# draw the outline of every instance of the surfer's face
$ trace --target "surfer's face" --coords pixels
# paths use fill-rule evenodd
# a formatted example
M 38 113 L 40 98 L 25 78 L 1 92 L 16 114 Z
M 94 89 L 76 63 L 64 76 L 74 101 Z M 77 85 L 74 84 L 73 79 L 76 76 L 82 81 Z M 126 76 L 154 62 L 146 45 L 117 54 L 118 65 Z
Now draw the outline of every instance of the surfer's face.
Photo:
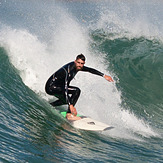
M 75 65 L 77 70 L 81 70 L 83 67 L 85 63 L 86 62 L 80 59 L 76 60 L 75 61 Z

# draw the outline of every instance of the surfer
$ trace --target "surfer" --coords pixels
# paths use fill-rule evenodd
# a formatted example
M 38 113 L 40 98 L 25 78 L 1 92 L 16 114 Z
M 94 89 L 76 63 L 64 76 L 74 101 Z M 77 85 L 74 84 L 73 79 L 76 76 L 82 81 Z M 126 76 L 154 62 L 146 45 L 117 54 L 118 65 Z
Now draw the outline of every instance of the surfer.
M 68 110 L 66 116 L 67 119 L 70 120 L 77 120 L 81 118 L 76 116 L 77 114 L 76 108 L 74 107 L 80 95 L 80 90 L 78 87 L 70 86 L 70 83 L 71 81 L 79 71 L 81 71 L 90 72 L 90 73 L 104 77 L 107 81 L 112 82 L 113 82 L 113 78 L 112 80 L 111 76 L 106 75 L 95 69 L 88 67 L 84 66 L 86 60 L 84 55 L 82 54 L 81 54 L 76 57 L 76 60 L 67 64 L 62 67 L 51 76 L 48 80 L 45 87 L 46 93 L 50 95 L 53 95 L 58 98 L 58 100 L 51 103 L 52 106 L 58 106 L 66 104 L 68 104 Z

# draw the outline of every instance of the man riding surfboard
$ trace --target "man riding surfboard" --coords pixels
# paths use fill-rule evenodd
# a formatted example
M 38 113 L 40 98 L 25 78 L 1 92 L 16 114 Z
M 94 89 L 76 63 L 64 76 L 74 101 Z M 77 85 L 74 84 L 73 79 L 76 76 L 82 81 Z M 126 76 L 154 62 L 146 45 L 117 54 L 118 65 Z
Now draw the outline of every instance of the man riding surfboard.
M 48 80 L 45 87 L 46 93 L 50 95 L 53 95 L 58 98 L 58 100 L 51 103 L 52 106 L 58 106 L 66 104 L 68 104 L 68 110 L 66 116 L 67 119 L 70 120 L 77 120 L 81 118 L 76 116 L 77 114 L 76 108 L 74 107 L 80 95 L 80 90 L 78 87 L 70 86 L 70 83 L 71 81 L 79 71 L 89 72 L 90 73 L 104 77 L 107 81 L 112 82 L 113 82 L 113 80 L 110 76 L 106 75 L 95 69 L 88 67 L 84 66 L 86 60 L 84 55 L 82 54 L 81 54 L 77 56 L 75 61 L 69 63 L 60 68 L 60 69 L 53 74 L 51 76 Z

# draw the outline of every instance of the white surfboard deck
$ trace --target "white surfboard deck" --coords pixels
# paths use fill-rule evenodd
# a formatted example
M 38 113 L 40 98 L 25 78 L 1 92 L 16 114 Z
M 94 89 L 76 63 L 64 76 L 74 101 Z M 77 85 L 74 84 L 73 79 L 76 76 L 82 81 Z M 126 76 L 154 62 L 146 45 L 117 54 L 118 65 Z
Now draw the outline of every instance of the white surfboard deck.
M 84 130 L 95 131 L 104 131 L 109 130 L 113 128 L 115 128 L 104 123 L 94 120 L 91 118 L 83 116 L 80 120 L 72 121 L 71 123 L 73 127 Z

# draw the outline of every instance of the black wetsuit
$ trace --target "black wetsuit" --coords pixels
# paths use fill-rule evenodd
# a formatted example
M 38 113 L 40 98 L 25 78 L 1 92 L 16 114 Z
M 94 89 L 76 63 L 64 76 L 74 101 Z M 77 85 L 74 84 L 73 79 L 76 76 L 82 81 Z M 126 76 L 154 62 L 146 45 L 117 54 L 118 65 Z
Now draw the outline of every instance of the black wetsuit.
M 74 62 L 71 62 L 65 65 L 53 74 L 48 80 L 45 87 L 46 92 L 50 95 L 53 95 L 58 98 L 58 100 L 50 104 L 54 105 L 52 106 L 57 106 L 65 104 L 71 105 L 72 103 L 73 107 L 76 103 L 80 95 L 80 89 L 76 87 L 72 86 L 69 85 L 71 80 L 74 78 L 78 71 L 77 69 L 76 71 L 76 67 Z M 95 74 L 101 76 L 105 75 L 104 74 L 92 68 L 91 68 L 84 66 L 83 67 L 80 71 L 91 72 L 89 73 Z M 70 109 L 68 109 L 68 113 L 70 113 Z

